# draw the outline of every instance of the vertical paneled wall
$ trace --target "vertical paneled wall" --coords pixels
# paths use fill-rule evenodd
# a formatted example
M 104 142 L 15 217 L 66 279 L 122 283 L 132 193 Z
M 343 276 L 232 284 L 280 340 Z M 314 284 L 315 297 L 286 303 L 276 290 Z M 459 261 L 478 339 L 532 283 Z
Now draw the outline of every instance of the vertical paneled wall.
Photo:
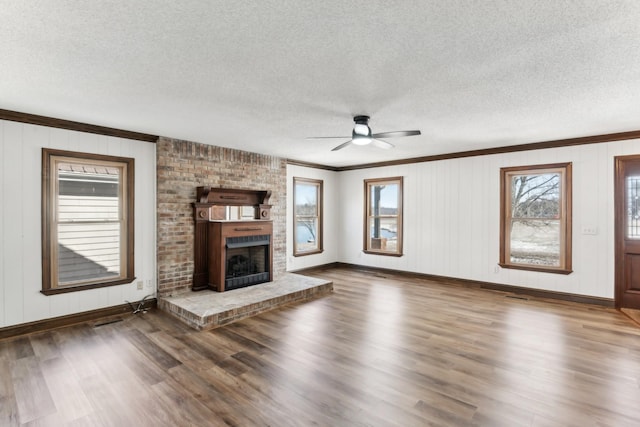
M 194 263 L 194 224 L 192 203 L 196 201 L 196 187 L 201 186 L 241 189 L 264 190 L 272 190 L 270 202 L 273 206 L 271 212 L 274 236 L 273 245 L 273 268 L 275 277 L 285 271 L 286 234 L 286 164 L 284 159 L 227 148 L 161 137 L 157 144 L 158 228 L 158 288 L 160 296 L 164 296 L 190 290 L 193 281 Z
M 607 143 L 474 157 L 341 172 L 338 179 L 339 196 L 338 213 L 340 220 L 335 238 L 339 241 L 338 261 L 347 263 L 444 276 L 607 298 L 614 298 L 614 243 L 613 162 L 614 156 L 640 153 L 640 140 Z M 499 268 L 499 172 L 501 167 L 554 163 L 573 162 L 573 274 L 564 275 Z M 404 176 L 404 256 L 398 258 L 365 254 L 362 251 L 363 179 Z M 581 233 L 585 227 L 598 229 L 596 235 Z
M 321 169 L 304 167 L 293 165 L 287 165 L 287 214 L 286 218 L 287 226 L 287 271 L 293 271 L 317 265 L 329 264 L 338 261 L 338 251 L 339 239 L 336 231 L 340 222 L 338 205 L 339 195 L 339 189 L 338 185 L 339 175 L 335 172 Z M 294 213 L 293 202 L 293 177 L 323 180 L 323 253 L 293 257 L 293 217 Z
M 155 294 L 156 284 L 156 261 L 155 144 L 0 120 L 0 327 L 9 326 L 123 304 L 127 301 L 137 301 L 149 294 Z M 50 296 L 41 295 L 41 151 L 42 147 L 135 158 L 135 274 L 137 278 L 135 283 Z M 137 290 L 137 281 L 143 282 L 143 290 Z

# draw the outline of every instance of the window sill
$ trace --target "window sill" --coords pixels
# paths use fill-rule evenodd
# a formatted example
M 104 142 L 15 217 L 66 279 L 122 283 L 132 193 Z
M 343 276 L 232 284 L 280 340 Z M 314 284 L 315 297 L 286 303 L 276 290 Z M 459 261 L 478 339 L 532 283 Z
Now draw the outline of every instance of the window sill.
M 375 255 L 390 256 L 397 257 L 401 257 L 404 255 L 401 253 L 396 253 L 380 251 L 368 250 L 363 250 L 363 253 L 368 254 Z
M 39 292 L 47 296 L 80 291 L 124 284 L 132 283 L 137 277 L 133 277 L 131 278 L 126 278 L 114 281 L 105 282 L 88 284 L 82 285 L 43 289 Z
M 550 268 L 538 267 L 534 266 L 522 265 L 517 265 L 500 263 L 498 264 L 501 268 L 510 269 L 515 269 L 520 270 L 540 272 L 566 275 L 570 274 L 574 271 L 570 269 Z
M 321 250 L 316 250 L 312 251 L 295 253 L 292 255 L 295 257 L 301 257 L 311 255 L 320 254 L 324 252 L 323 249 L 319 249 Z

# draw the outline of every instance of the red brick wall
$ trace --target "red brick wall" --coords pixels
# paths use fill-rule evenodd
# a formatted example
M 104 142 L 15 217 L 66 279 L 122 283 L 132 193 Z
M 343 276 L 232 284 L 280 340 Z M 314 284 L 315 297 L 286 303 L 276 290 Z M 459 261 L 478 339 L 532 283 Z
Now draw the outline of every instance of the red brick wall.
M 158 272 L 158 288 L 159 296 L 167 296 L 191 289 L 194 264 L 194 225 L 192 204 L 196 197 L 196 187 L 201 186 L 272 191 L 270 202 L 273 206 L 271 212 L 273 223 L 274 279 L 286 271 L 286 161 L 280 158 L 226 148 L 161 137 L 157 144 L 157 152 Z

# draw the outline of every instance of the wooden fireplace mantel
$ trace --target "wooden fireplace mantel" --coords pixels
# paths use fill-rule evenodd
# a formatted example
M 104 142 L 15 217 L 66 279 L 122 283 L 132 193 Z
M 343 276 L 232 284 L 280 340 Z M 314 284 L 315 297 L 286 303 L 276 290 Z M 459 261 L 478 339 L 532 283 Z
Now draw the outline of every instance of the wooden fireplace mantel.
M 233 189 L 198 186 L 197 191 L 196 202 L 193 203 L 195 227 L 194 250 L 194 270 L 192 291 L 197 291 L 207 289 L 224 290 L 213 284 L 210 279 L 209 266 L 213 254 L 209 253 L 211 249 L 208 241 L 209 223 L 221 219 L 218 215 L 221 209 L 223 210 L 228 206 L 252 206 L 254 210 L 253 220 L 247 220 L 246 223 L 265 221 L 271 221 L 270 212 L 272 205 L 268 204 L 272 191 L 264 190 L 255 190 Z
M 271 191 L 263 190 L 253 190 L 231 189 L 208 187 L 197 187 L 197 201 L 193 204 L 194 208 L 195 221 L 207 221 L 215 219 L 221 219 L 214 217 L 212 208 L 218 207 L 235 206 L 253 206 L 254 210 L 254 219 L 260 219 L 265 220 L 270 219 L 270 208 L 269 199 L 271 195 Z

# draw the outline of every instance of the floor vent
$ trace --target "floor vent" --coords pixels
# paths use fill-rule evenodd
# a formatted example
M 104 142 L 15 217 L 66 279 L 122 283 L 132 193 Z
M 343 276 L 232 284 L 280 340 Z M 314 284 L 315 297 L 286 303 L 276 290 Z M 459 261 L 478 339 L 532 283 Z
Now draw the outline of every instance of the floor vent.
M 528 301 L 528 298 L 520 296 L 508 295 L 504 296 L 507 298 L 515 299 L 524 300 Z
M 94 328 L 115 323 L 120 322 L 123 320 L 121 319 L 113 319 L 100 323 L 94 324 Z

